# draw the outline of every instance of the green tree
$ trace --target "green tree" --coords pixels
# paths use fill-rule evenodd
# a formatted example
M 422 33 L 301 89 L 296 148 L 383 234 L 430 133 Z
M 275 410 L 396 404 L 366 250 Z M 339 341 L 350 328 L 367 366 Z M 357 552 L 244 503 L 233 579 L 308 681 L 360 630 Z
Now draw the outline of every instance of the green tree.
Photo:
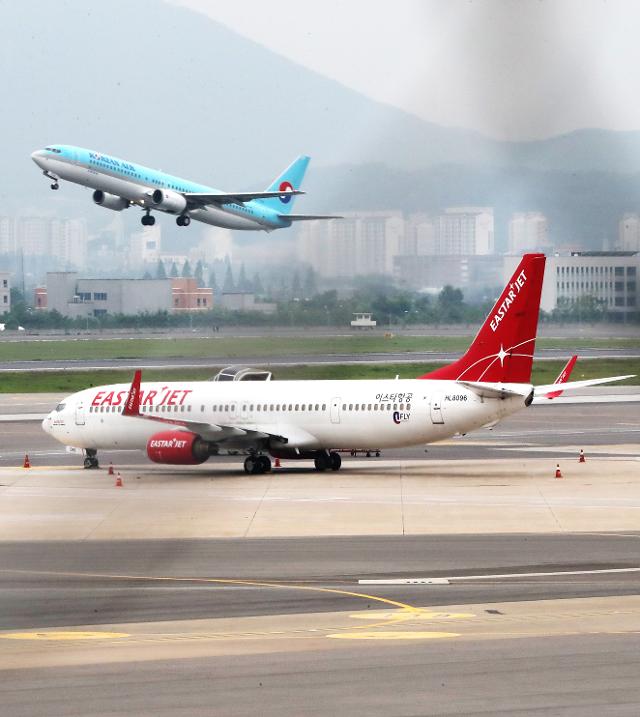
M 246 292 L 251 291 L 251 286 L 246 276 L 245 266 L 243 262 L 241 265 L 237 283 L 237 287 L 239 291 L 243 291 Z
M 253 290 L 256 296 L 264 296 L 265 292 L 264 287 L 260 278 L 259 274 L 256 272 L 253 276 L 252 280 Z
M 235 290 L 235 286 L 233 276 L 231 265 L 232 264 L 228 263 L 227 264 L 223 286 L 223 292 L 232 292 Z
M 173 262 L 171 268 L 170 273 L 170 277 L 173 278 L 177 278 L 179 275 L 177 266 L 175 262 Z
M 202 260 L 198 260 L 194 273 L 194 276 L 197 282 L 197 287 L 204 287 L 204 266 Z
M 167 277 L 166 271 L 164 263 L 161 259 L 158 259 L 158 261 L 156 271 L 156 278 L 159 279 L 166 279 Z
M 317 292 L 317 283 L 316 274 L 315 270 L 311 267 L 309 267 L 306 272 L 304 282 L 303 289 L 305 298 L 310 298 L 314 296 Z
M 192 276 L 192 272 L 190 264 L 188 260 L 187 259 L 183 265 L 181 274 L 183 278 L 191 278 Z

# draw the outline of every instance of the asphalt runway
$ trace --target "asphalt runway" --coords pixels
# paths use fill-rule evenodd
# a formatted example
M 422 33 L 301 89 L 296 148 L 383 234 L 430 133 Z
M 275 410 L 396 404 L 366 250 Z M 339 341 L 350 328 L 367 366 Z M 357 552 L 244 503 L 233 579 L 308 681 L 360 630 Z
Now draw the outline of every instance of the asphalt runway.
M 638 633 L 640 612 L 638 573 L 505 579 L 489 577 L 494 573 L 613 569 L 637 566 L 640 535 L 491 536 L 233 541 L 161 541 L 0 544 L 0 675 L 0 712 L 11 716 L 132 714 L 225 715 L 395 715 L 492 714 L 636 715 L 640 706 Z M 362 588 L 358 582 L 363 576 L 485 574 L 472 587 L 443 585 Z
M 52 360 L 48 359 L 25 361 L 0 361 L 0 372 L 50 371 L 75 370 L 89 371 L 151 369 L 171 368 L 176 369 L 210 368 L 213 376 L 221 368 L 228 365 L 246 365 L 263 368 L 309 365 L 382 364 L 411 363 L 449 363 L 459 358 L 461 352 L 395 352 L 350 354 L 308 354 L 294 355 L 286 354 L 286 346 L 283 346 L 283 356 L 237 356 L 229 358 L 215 356 L 200 358 L 157 358 Z M 586 348 L 580 350 L 580 360 L 599 359 L 631 358 L 640 359 L 640 352 L 635 348 Z M 569 349 L 539 349 L 536 353 L 536 360 L 567 360 L 570 355 Z

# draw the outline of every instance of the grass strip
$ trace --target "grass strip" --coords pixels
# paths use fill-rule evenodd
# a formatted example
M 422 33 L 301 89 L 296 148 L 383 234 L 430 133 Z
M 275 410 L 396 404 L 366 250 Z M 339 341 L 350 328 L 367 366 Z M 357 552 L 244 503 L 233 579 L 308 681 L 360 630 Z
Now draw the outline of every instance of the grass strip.
M 15 372 L 2 374 L 0 380 L 0 393 L 69 393 L 94 386 L 116 383 L 127 383 L 131 381 L 133 372 L 120 370 L 93 372 L 88 371 L 67 370 L 58 372 Z M 274 368 L 274 379 L 279 380 L 309 380 L 374 379 L 413 378 L 442 366 L 441 363 L 404 363 L 394 364 L 303 365 Z M 591 359 L 578 362 L 570 379 L 578 380 L 629 374 L 640 374 L 640 359 Z M 143 371 L 144 381 L 194 381 L 211 379 L 223 365 L 213 366 L 209 368 L 187 369 L 158 369 Z M 534 364 L 533 384 L 545 384 L 553 382 L 564 365 L 565 361 L 545 361 Z M 640 385 L 640 378 L 636 377 L 614 385 Z

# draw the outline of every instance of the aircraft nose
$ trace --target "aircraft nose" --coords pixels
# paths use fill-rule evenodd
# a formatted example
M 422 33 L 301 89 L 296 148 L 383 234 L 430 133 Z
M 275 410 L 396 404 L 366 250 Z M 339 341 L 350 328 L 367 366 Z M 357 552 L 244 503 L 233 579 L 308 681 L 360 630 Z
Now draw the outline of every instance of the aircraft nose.
M 51 434 L 51 425 L 52 421 L 51 414 L 48 414 L 43 420 L 41 425 L 44 432 L 49 434 L 50 432 Z
M 43 166 L 44 158 L 46 153 L 42 150 L 37 150 L 33 152 L 32 151 L 31 157 L 34 162 L 39 166 Z

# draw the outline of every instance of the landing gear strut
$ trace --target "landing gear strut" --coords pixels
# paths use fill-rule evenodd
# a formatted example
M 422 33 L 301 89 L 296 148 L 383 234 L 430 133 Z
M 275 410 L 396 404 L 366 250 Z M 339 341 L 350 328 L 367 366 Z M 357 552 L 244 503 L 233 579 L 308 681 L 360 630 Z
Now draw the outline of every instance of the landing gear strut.
M 97 456 L 97 451 L 94 449 L 85 449 L 84 469 L 95 469 L 99 468 L 99 464 Z
M 176 218 L 176 223 L 178 226 L 182 226 L 184 227 L 189 226 L 191 222 L 191 218 L 187 215 L 181 215 Z
M 329 469 L 337 472 L 341 466 L 341 456 L 336 452 L 325 453 L 327 452 L 322 452 L 317 454 L 314 460 L 315 469 L 321 472 Z
M 146 210 L 146 212 L 141 219 L 141 224 L 145 226 L 153 226 L 155 223 L 155 217 L 150 214 L 150 210 Z
M 58 190 L 59 188 L 58 177 L 45 170 L 43 173 L 46 177 L 52 180 L 52 184 L 50 186 L 52 190 Z
M 245 472 L 249 474 L 263 474 L 271 471 L 272 466 L 270 458 L 265 455 L 250 455 L 245 459 L 244 466 Z

